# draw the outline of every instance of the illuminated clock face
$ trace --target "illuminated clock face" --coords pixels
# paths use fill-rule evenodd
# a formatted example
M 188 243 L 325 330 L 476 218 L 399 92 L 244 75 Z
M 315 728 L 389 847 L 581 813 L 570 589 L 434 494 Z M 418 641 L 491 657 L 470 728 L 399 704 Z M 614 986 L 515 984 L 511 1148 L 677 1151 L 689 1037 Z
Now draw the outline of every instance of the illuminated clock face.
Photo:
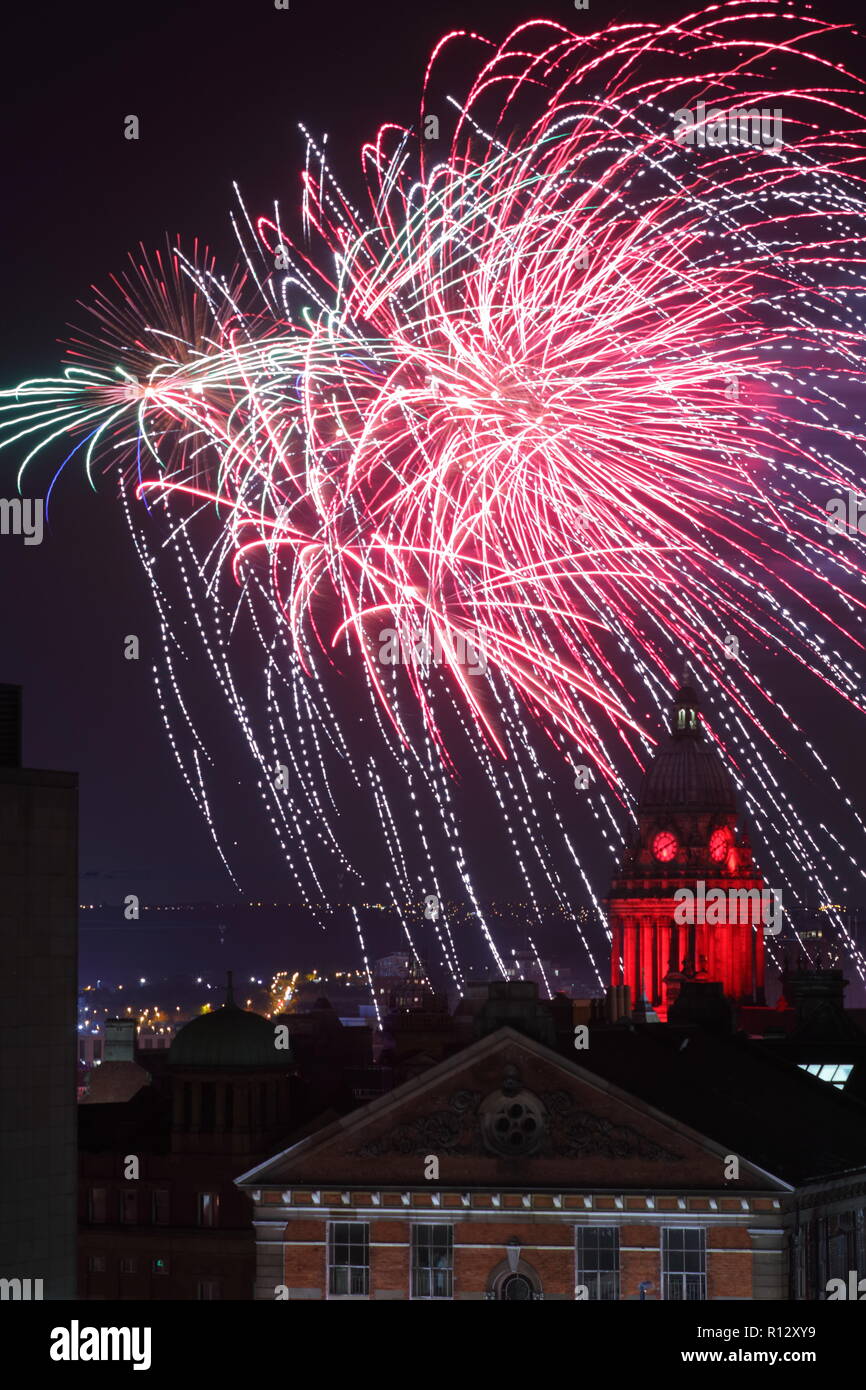
M 652 849 L 655 857 L 662 862 L 669 862 L 675 858 L 678 846 L 676 837 L 671 831 L 661 831 L 654 837 Z
M 725 859 L 728 854 L 731 844 L 730 831 L 725 827 L 720 827 L 712 832 L 709 844 L 709 850 L 710 858 L 717 863 Z

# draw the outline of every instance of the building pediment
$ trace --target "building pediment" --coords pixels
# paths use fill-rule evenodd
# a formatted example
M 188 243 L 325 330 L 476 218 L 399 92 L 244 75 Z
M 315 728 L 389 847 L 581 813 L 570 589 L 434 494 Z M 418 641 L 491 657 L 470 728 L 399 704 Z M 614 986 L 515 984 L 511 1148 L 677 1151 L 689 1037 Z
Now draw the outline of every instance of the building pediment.
M 298 1143 L 237 1180 L 244 1187 L 339 1184 L 412 1185 L 424 1181 L 428 1158 L 438 1158 L 439 1185 L 523 1185 L 562 1187 L 724 1189 L 725 1155 L 718 1145 L 533 1040 L 504 1027 L 394 1091 Z M 756 1169 L 736 1186 L 773 1187 L 773 1180 Z
M 435 1154 L 480 1156 L 486 1153 L 499 1158 L 553 1157 L 574 1158 L 604 1157 L 610 1159 L 633 1157 L 677 1162 L 681 1154 L 646 1137 L 635 1125 L 619 1124 L 597 1114 L 567 1090 L 531 1092 L 521 1088 L 514 1095 L 500 1088 L 485 1096 L 479 1091 L 458 1090 L 447 1096 L 445 1108 L 423 1114 L 411 1122 L 399 1124 L 362 1143 L 352 1154 L 358 1157 Z M 503 1085 L 509 1084 L 510 1068 L 503 1078 Z

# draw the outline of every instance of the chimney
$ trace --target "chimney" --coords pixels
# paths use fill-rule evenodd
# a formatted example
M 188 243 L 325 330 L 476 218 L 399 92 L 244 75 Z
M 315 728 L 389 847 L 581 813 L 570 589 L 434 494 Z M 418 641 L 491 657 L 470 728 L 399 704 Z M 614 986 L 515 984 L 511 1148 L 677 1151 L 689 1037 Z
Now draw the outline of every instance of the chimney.
M 104 1046 L 103 1061 L 135 1061 L 136 1019 L 106 1018 L 104 1028 Z
M 844 993 L 848 982 L 844 979 L 841 969 L 821 969 L 819 964 L 815 969 L 799 969 L 793 972 L 786 972 L 783 978 L 783 996 L 796 1008 L 799 1022 L 803 1022 L 829 1006 L 836 1012 L 844 1012 Z
M 718 981 L 705 981 L 692 978 L 684 978 L 676 999 L 671 1005 L 668 1014 L 669 1023 L 680 1026 L 695 1026 L 719 1035 L 731 1035 L 734 1026 L 733 1014 L 729 1000 L 725 996 L 723 983 Z
M 632 1013 L 631 998 L 631 987 L 626 985 L 608 987 L 605 1005 L 608 1019 L 611 1023 L 630 1018 Z
M 21 685 L 0 684 L 0 767 L 13 768 L 21 768 Z

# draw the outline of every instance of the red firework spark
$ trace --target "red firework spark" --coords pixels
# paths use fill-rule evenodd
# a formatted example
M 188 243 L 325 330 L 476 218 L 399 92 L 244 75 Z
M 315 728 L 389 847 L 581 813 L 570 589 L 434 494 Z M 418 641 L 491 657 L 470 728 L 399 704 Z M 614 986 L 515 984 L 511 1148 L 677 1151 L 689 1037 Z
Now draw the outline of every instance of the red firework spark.
M 438 644 L 478 726 L 501 749 L 489 686 L 469 675 L 458 654 L 469 638 L 535 713 L 545 714 L 616 780 L 597 733 L 599 707 L 631 748 L 630 672 L 618 657 L 625 644 L 669 678 L 671 646 L 691 650 L 743 708 L 723 664 L 727 635 L 739 631 L 814 665 L 811 645 L 789 621 L 785 598 L 833 623 L 806 591 L 827 552 L 814 488 L 843 488 L 852 481 L 838 445 L 863 439 L 847 417 L 837 426 L 826 410 L 830 380 L 860 382 L 861 332 L 849 315 L 819 312 L 860 277 L 863 209 L 854 175 L 864 151 L 860 82 L 817 51 L 830 24 L 733 2 L 670 25 L 618 25 L 582 38 L 548 21 L 521 26 L 498 47 L 475 35 L 450 35 L 435 50 L 424 85 L 423 129 L 444 55 L 455 41 L 484 45 L 487 58 L 456 116 L 448 148 L 414 161 L 410 133 L 388 125 L 363 152 L 371 205 L 363 216 L 341 195 L 322 158 L 304 174 L 303 209 L 328 254 L 313 258 L 292 247 L 289 281 L 310 291 L 303 315 L 244 313 L 239 283 L 219 283 L 211 267 L 195 269 L 214 332 L 195 320 L 193 353 L 170 349 L 135 399 L 159 469 L 140 479 L 143 491 L 218 500 L 231 538 L 237 576 L 266 552 L 276 599 L 303 655 L 308 628 L 327 652 L 352 631 L 372 682 L 396 728 L 403 729 L 370 642 L 388 620 L 408 642 L 419 631 Z M 682 145 L 675 115 L 704 101 L 717 113 L 784 109 L 784 142 Z M 445 742 L 422 674 L 410 666 L 407 676 L 442 752 Z M 289 242 L 276 220 L 260 219 L 257 232 L 269 256 Z M 100 302 L 101 319 L 129 348 L 142 342 Z M 833 557 L 844 577 L 862 576 L 858 553 Z

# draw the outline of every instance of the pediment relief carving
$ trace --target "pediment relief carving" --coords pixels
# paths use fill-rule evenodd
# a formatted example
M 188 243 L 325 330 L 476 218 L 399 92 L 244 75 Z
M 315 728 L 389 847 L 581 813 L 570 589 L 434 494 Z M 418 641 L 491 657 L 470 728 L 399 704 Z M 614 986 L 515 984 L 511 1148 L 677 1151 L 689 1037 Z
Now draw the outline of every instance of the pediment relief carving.
M 639 1159 L 669 1162 L 682 1160 L 683 1154 L 650 1139 L 631 1124 L 618 1124 L 591 1111 L 566 1090 L 532 1092 L 513 1083 L 488 1094 L 465 1089 L 452 1092 L 441 1107 L 380 1132 L 351 1153 L 357 1157 L 448 1155 L 490 1155 L 500 1158 L 514 1157 Z

